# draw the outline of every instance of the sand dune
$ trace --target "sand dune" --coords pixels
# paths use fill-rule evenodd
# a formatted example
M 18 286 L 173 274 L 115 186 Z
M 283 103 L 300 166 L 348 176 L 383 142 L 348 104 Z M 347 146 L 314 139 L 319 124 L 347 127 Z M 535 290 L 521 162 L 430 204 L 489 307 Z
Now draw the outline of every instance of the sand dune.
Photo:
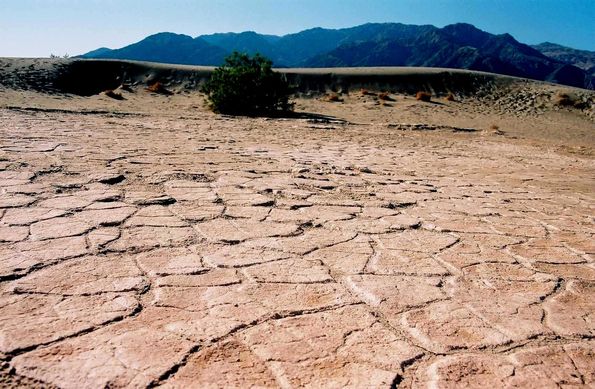
M 56 59 L 6 59 L 0 59 L 0 83 L 6 87 L 27 87 L 42 91 L 53 88 L 57 91 L 87 96 L 96 94 L 107 89 L 114 89 L 123 83 L 135 85 L 144 85 L 158 81 L 182 90 L 194 90 L 209 77 L 213 67 L 159 64 L 146 62 L 114 60 Z M 279 69 L 300 92 L 336 90 L 344 91 L 355 90 L 363 87 L 398 92 L 414 93 L 421 89 L 439 93 L 452 92 L 470 94 L 487 84 L 509 85 L 522 80 L 511 77 L 464 70 L 432 68 L 411 68 L 403 67 L 391 68 L 372 67 L 368 68 L 325 68 Z
M 537 140 L 553 140 L 561 147 L 581 146 L 590 151 L 593 144 L 593 132 L 584 129 L 583 120 L 590 126 L 595 116 L 595 93 L 592 91 L 525 79 L 473 71 L 435 68 L 376 68 L 280 69 L 295 88 L 298 105 L 314 113 L 324 110 L 323 114 L 328 113 L 358 121 L 390 123 L 396 118 L 414 123 L 420 121 L 409 109 L 416 110 L 414 102 L 405 100 L 405 109 L 377 110 L 381 102 L 375 96 L 361 97 L 361 89 L 379 92 L 387 91 L 404 100 L 414 96 L 420 90 L 430 92 L 434 97 L 434 107 L 423 114 L 423 119 L 437 125 L 448 123 L 455 126 L 459 122 L 468 122 L 469 115 L 484 119 L 485 126 L 496 125 L 523 117 L 536 117 L 537 119 L 523 120 L 522 133 L 513 128 L 512 135 Z M 173 65 L 135 61 L 68 59 L 36 59 L 0 58 L 0 87 L 4 92 L 4 106 L 40 105 L 49 108 L 72 110 L 78 107 L 87 111 L 100 111 L 105 108 L 94 99 L 72 99 L 67 96 L 103 96 L 104 91 L 117 90 L 125 96 L 125 101 L 113 102 L 111 109 L 121 112 L 136 113 L 153 109 L 153 104 L 146 104 L 146 88 L 158 81 L 174 94 L 169 99 L 186 103 L 197 98 L 201 106 L 205 105 L 199 92 L 201 84 L 207 79 L 214 68 L 201 66 Z M 558 106 L 556 102 L 559 95 L 569 95 L 579 108 Z M 318 104 L 329 93 L 341 94 L 342 104 Z M 443 98 L 451 92 L 462 104 L 450 103 L 446 107 Z M 172 101 L 166 100 L 156 106 L 170 106 Z M 130 91 L 118 89 L 123 85 L 131 86 Z M 559 126 L 553 128 L 547 124 L 552 121 Z M 399 105 L 386 101 L 383 106 Z M 564 122 L 566 131 L 559 131 Z M 16 90 L 21 92 L 22 96 L 12 93 Z M 61 104 L 67 98 L 69 103 Z

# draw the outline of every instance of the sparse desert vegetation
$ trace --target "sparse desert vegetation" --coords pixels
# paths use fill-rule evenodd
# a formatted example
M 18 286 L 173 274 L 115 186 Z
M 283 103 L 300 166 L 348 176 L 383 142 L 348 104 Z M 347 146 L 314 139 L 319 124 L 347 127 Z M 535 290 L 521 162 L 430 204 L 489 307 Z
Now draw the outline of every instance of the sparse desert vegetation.
M 133 90 L 131 86 L 128 84 L 124 83 L 120 85 L 118 89 L 128 92 L 133 92 Z
M 121 93 L 116 92 L 113 90 L 107 90 L 103 92 L 104 95 L 113 99 L 118 100 L 123 100 L 124 98 Z
M 424 91 L 418 91 L 415 96 L 416 100 L 426 102 L 430 102 L 431 100 L 432 95 L 431 94 Z
M 174 94 L 166 88 L 165 87 L 161 82 L 157 81 L 157 82 L 152 83 L 146 88 L 147 90 L 148 91 L 153 93 L 165 95 L 169 95 Z
M 381 100 L 386 101 L 395 101 L 395 99 L 390 96 L 389 92 L 382 92 L 378 94 L 378 98 Z
M 280 73 L 272 71 L 272 61 L 258 54 L 251 56 L 235 52 L 226 58 L 223 66 L 217 68 L 211 76 L 210 80 L 206 82 L 202 90 L 206 94 L 213 110 L 220 113 L 256 115 L 276 113 L 291 110 L 292 105 L 289 101 L 291 91 L 287 81 Z
M 339 94 L 335 92 L 331 92 L 326 95 L 326 100 L 330 102 L 343 102 L 344 100 Z
M 377 93 L 364 88 L 363 87 L 360 91 L 360 94 L 363 96 L 377 96 Z
M 555 94 L 553 98 L 554 105 L 565 107 L 573 106 L 575 102 L 575 100 L 570 94 L 561 92 L 556 94 Z
M 565 92 L 557 92 L 553 97 L 552 101 L 555 106 L 564 107 L 570 107 L 578 109 L 583 109 L 588 108 L 589 104 L 587 100 L 584 100 L 573 94 Z

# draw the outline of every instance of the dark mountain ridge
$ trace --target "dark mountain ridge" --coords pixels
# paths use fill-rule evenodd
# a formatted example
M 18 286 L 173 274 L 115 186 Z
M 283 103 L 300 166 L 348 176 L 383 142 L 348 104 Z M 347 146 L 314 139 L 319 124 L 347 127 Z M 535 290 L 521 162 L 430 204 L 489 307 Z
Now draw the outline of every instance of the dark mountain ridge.
M 108 51 L 104 49 L 100 49 L 93 52 L 82 55 L 85 58 L 118 59 L 123 59 L 191 65 L 195 65 L 199 62 L 203 65 L 219 65 L 228 53 L 225 49 L 210 44 L 200 38 L 193 38 L 187 35 L 165 32 L 152 35 L 138 42 L 122 48 Z
M 595 76 L 595 52 L 591 51 L 575 49 L 549 42 L 545 42 L 540 44 L 531 46 L 535 49 L 539 51 L 543 54 L 549 57 L 568 64 L 573 65 L 584 70 L 593 76 Z
M 84 54 L 83 58 L 110 58 L 197 65 L 220 65 L 226 55 L 235 50 L 251 54 L 260 53 L 272 59 L 277 67 L 358 67 L 381 66 L 416 66 L 453 68 L 483 71 L 566 84 L 572 86 L 593 89 L 594 75 L 586 69 L 573 66 L 572 58 L 584 59 L 586 54 L 575 53 L 555 58 L 546 55 L 537 47 L 532 47 L 519 42 L 509 34 L 495 35 L 481 30 L 469 24 L 459 23 L 440 28 L 429 25 L 408 25 L 397 23 L 371 23 L 353 27 L 340 29 L 315 28 L 283 36 L 265 35 L 250 31 L 239 33 L 220 33 L 195 37 L 170 33 L 155 34 L 129 46 L 114 50 L 103 48 Z

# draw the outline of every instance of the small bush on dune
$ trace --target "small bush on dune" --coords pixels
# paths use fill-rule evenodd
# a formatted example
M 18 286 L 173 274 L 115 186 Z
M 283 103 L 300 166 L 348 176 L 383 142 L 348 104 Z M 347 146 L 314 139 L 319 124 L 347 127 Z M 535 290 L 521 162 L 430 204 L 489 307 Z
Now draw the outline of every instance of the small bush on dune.
M 125 98 L 121 95 L 123 94 L 118 93 L 113 90 L 107 90 L 103 92 L 105 96 L 109 97 L 113 99 L 119 100 L 123 100 Z
M 377 96 L 377 94 L 366 89 L 361 89 L 360 92 L 362 95 L 363 96 Z
M 394 101 L 396 100 L 391 97 L 390 96 L 388 92 L 383 92 L 377 95 L 380 100 L 387 101 Z
M 342 102 L 344 101 L 340 96 L 339 94 L 335 93 L 331 93 L 326 96 L 326 100 L 330 102 Z
M 553 98 L 553 104 L 562 107 L 573 107 L 579 109 L 584 109 L 588 107 L 588 103 L 586 101 L 582 101 L 579 97 L 559 92 Z
M 120 89 L 127 92 L 133 93 L 133 91 L 132 87 L 128 84 L 127 84 L 124 83 L 120 85 L 119 88 Z
M 495 124 L 493 124 L 489 127 L 491 131 L 491 132 L 496 135 L 504 135 L 505 133 L 505 132 L 501 130 L 499 126 Z
M 251 57 L 245 54 L 235 52 L 225 59 L 225 63 L 214 71 L 209 81 L 203 86 L 202 91 L 206 94 L 213 110 L 220 113 L 229 114 L 242 114 L 251 115 L 266 114 L 291 110 L 294 106 L 289 102 L 290 88 L 284 76 L 272 70 L 272 61 L 258 54 Z
M 565 93 L 559 93 L 555 95 L 553 100 L 555 105 L 562 106 L 570 106 L 574 105 L 574 101 L 571 97 L 571 96 Z
M 422 91 L 418 91 L 416 94 L 416 100 L 420 101 L 429 102 L 431 101 L 431 94 Z
M 152 84 L 151 84 L 147 87 L 147 91 L 154 93 L 166 95 L 170 95 L 174 93 L 168 90 L 158 81 Z

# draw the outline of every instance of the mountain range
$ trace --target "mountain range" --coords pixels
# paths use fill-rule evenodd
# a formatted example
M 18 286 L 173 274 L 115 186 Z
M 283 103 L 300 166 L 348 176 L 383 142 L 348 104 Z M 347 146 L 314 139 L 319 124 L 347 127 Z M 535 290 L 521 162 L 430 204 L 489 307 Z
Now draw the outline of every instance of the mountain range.
M 550 43 L 531 46 L 519 42 L 509 34 L 494 35 L 464 23 L 453 24 L 440 28 L 430 25 L 408 25 L 397 23 L 370 23 L 350 28 L 336 29 L 315 28 L 282 36 L 259 34 L 251 31 L 239 33 L 220 33 L 195 37 L 165 32 L 152 35 L 136 43 L 117 49 L 101 48 L 79 56 L 85 58 L 123 59 L 194 65 L 220 65 L 229 53 L 237 51 L 253 54 L 258 52 L 272 60 L 276 67 L 358 67 L 381 66 L 415 66 L 453 68 L 483 71 L 547 81 L 594 90 L 595 80 L 595 52 L 577 50 Z

